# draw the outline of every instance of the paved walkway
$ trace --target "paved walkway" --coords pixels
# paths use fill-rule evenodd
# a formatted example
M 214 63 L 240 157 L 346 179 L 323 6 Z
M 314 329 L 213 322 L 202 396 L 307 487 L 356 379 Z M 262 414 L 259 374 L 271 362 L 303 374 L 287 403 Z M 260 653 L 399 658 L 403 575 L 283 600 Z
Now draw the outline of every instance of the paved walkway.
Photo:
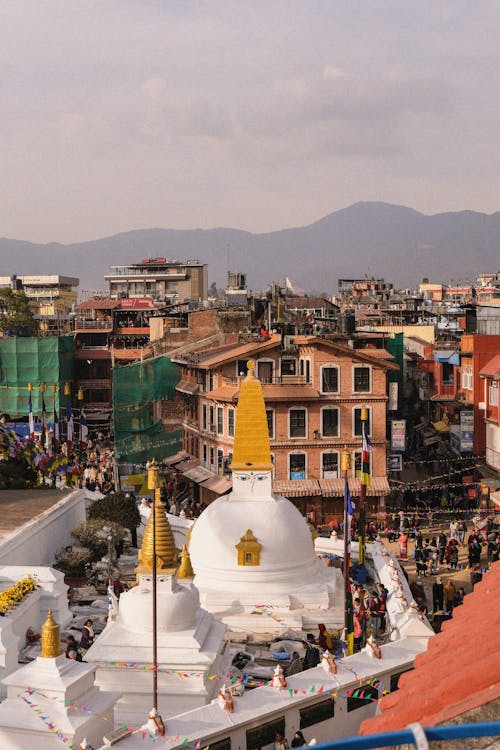
M 0 490 L 0 541 L 10 536 L 17 530 L 63 499 L 67 492 L 56 490 L 45 490 L 30 489 L 26 490 Z

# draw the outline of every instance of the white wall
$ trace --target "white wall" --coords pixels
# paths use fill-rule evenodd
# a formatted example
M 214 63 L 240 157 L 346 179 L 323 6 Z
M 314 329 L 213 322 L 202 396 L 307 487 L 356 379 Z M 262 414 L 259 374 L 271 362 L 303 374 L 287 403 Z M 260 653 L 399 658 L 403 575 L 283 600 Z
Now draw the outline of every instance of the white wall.
M 74 527 L 86 520 L 85 506 L 86 502 L 86 495 L 84 490 L 75 490 L 62 496 L 60 501 L 28 523 L 7 539 L 0 543 L 0 565 L 51 565 L 55 560 L 55 554 L 58 549 L 69 544 L 74 544 L 71 538 L 71 532 Z

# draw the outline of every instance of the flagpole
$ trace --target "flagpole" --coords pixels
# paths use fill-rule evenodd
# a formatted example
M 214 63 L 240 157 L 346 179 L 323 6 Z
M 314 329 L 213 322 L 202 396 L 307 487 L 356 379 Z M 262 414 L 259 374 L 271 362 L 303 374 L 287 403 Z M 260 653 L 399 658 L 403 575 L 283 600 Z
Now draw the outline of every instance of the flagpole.
M 343 528 L 344 542 L 344 560 L 343 565 L 344 587 L 344 626 L 346 635 L 347 649 L 347 655 L 352 655 L 354 652 L 354 632 L 352 595 L 350 583 L 350 531 L 348 509 L 348 496 L 349 492 L 348 483 L 348 476 L 350 465 L 350 455 L 347 451 L 343 451 L 341 458 L 341 468 L 344 474 L 345 483 L 344 496 L 344 524 Z
M 368 417 L 368 410 L 364 405 L 361 409 L 362 442 L 361 479 L 359 501 L 359 506 L 358 553 L 358 557 L 359 565 L 364 565 L 365 559 L 366 529 L 365 505 L 366 493 L 366 480 L 365 463 L 370 461 L 370 456 L 365 456 L 366 437 L 365 432 L 365 427 Z M 368 469 L 369 472 L 369 464 Z

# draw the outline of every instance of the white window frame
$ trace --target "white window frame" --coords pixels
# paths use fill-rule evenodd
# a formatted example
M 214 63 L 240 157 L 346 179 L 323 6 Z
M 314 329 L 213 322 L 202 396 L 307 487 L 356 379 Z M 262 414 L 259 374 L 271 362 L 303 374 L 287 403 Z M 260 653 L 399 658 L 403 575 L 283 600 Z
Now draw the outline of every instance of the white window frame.
M 227 431 L 228 436 L 230 437 L 234 437 L 235 432 L 236 420 L 236 411 L 234 407 L 228 407 Z M 232 414 L 233 416 L 233 427 L 231 432 L 230 425 L 230 420 L 229 415 Z
M 366 393 L 368 394 L 372 392 L 373 382 L 373 374 L 371 365 L 360 364 L 356 364 L 358 365 L 353 365 L 352 370 L 352 392 L 354 396 L 361 393 Z M 355 373 L 356 369 L 362 369 L 368 369 L 369 373 L 369 389 L 365 391 L 359 391 L 355 390 Z
M 224 435 L 224 408 L 221 406 L 216 406 L 216 429 L 218 435 Z
M 488 405 L 497 407 L 499 399 L 498 396 L 498 392 L 499 390 L 494 381 L 491 381 L 488 387 Z
M 289 452 L 287 456 L 288 472 L 288 477 L 289 481 L 295 481 L 291 479 L 291 470 L 290 466 L 291 462 L 291 455 L 301 455 L 305 456 L 304 472 L 305 476 L 304 478 L 307 479 L 308 475 L 308 456 L 307 451 L 303 450 L 295 450 Z
M 331 405 L 326 405 L 320 408 L 320 433 L 322 438 L 336 438 L 340 437 L 341 432 L 340 417 L 340 411 L 339 407 Z M 323 431 L 323 412 L 329 410 L 337 410 L 337 434 L 333 435 L 325 435 Z
M 266 413 L 266 420 L 267 418 L 267 412 L 271 412 L 272 414 L 272 435 L 269 436 L 270 441 L 271 440 L 275 439 L 275 409 L 271 407 L 265 407 Z
M 272 364 L 272 372 L 271 381 L 263 381 L 262 380 L 263 384 L 269 383 L 273 384 L 272 383 L 275 378 L 276 363 L 275 363 L 274 359 L 270 358 L 260 358 L 256 360 L 255 371 L 256 376 L 259 378 L 259 364 Z
M 473 390 L 473 374 L 471 368 L 463 368 L 462 371 L 462 388 L 465 390 Z
M 308 434 L 308 408 L 301 406 L 294 406 L 288 408 L 288 438 L 292 440 L 307 440 Z M 297 411 L 302 409 L 305 413 L 305 434 L 302 436 L 298 436 L 292 437 L 291 432 L 291 411 Z
M 309 379 L 305 383 L 312 383 L 312 376 L 311 357 L 299 357 L 299 377 L 306 377 L 306 363 L 309 363 Z
M 340 383 L 341 371 L 339 365 L 326 363 L 320 367 L 320 392 L 323 394 L 339 394 L 341 385 Z M 337 369 L 337 391 L 323 391 L 323 369 Z
M 321 478 L 325 478 L 324 474 L 323 457 L 328 454 L 337 454 L 337 475 L 336 479 L 340 477 L 341 468 L 340 463 L 341 456 L 339 451 L 330 449 L 325 449 L 327 450 L 322 451 L 320 455 L 320 468 Z
M 285 356 L 281 358 L 280 363 L 280 377 L 296 377 L 298 373 L 299 369 L 298 361 L 296 357 L 290 356 Z M 295 375 L 291 375 L 288 373 L 284 373 L 282 372 L 282 368 L 283 360 L 291 361 L 295 362 Z
M 357 438 L 361 438 L 363 434 L 356 434 L 355 429 L 356 422 L 355 415 L 356 410 L 360 410 L 363 408 L 360 404 L 352 407 L 352 433 L 353 437 Z M 373 429 L 373 421 L 372 406 L 365 407 L 368 412 L 368 424 L 369 428 L 366 434 L 369 437 L 371 437 Z

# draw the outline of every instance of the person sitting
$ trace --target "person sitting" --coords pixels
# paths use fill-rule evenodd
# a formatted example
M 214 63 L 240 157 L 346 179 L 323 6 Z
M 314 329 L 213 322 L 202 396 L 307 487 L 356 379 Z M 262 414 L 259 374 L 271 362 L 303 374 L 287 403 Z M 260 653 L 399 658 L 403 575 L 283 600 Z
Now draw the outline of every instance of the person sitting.
M 80 648 L 88 650 L 93 643 L 95 637 L 92 620 L 88 619 L 82 629 L 80 644 Z
M 41 636 L 40 634 L 35 632 L 33 628 L 31 626 L 27 628 L 26 635 L 26 640 L 28 645 L 31 645 L 36 643 L 41 640 Z
M 307 743 L 303 734 L 301 730 L 297 730 L 294 734 L 291 742 L 291 746 L 292 748 L 305 746 Z

